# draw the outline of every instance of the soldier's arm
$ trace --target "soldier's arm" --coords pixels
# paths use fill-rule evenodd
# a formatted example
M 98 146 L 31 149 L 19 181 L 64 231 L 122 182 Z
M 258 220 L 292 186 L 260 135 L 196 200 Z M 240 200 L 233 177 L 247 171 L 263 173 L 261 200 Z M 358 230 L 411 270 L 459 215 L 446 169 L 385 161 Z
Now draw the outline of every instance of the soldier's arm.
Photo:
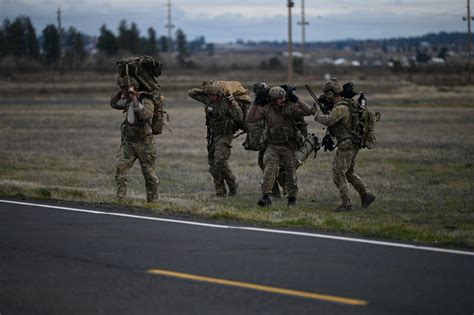
M 228 101 L 230 112 L 230 113 L 232 117 L 235 121 L 242 121 L 243 119 L 243 114 L 242 110 L 234 98 L 232 101 Z
M 318 107 L 316 111 L 314 120 L 326 126 L 331 126 L 349 114 L 349 111 L 347 107 L 343 105 L 339 105 L 341 106 L 337 106 L 327 115 L 323 114 L 323 113 Z
M 127 102 L 125 98 L 121 98 L 122 94 L 122 92 L 123 91 L 119 90 L 112 95 L 110 101 L 110 106 L 115 109 L 122 110 L 124 110 L 126 107 Z
M 300 99 L 298 98 L 297 102 L 296 102 L 292 108 L 292 115 L 297 117 L 300 116 L 307 116 L 311 115 L 315 113 L 315 110 L 307 104 Z
M 135 97 L 132 98 L 134 112 L 139 119 L 144 121 L 151 120 L 153 117 L 154 107 L 154 103 L 151 99 L 147 98 L 142 98 L 141 102 Z
M 250 109 L 247 114 L 246 121 L 248 123 L 254 123 L 259 121 L 263 119 L 264 117 L 263 111 L 263 107 L 255 105 L 255 103 L 253 103 L 250 108 Z
M 193 88 L 188 91 L 188 95 L 192 98 L 200 102 L 207 104 L 209 99 L 209 98 L 202 88 Z

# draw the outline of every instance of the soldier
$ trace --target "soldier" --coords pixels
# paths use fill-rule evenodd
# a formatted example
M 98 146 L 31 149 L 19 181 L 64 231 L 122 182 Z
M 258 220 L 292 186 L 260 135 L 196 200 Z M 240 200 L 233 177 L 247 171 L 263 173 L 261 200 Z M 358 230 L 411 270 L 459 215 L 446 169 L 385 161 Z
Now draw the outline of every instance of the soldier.
M 332 79 L 323 85 L 323 92 L 329 102 L 333 107 L 330 113 L 326 115 L 316 107 L 315 120 L 328 127 L 330 134 L 337 139 L 337 151 L 332 166 L 334 183 L 339 190 L 342 203 L 335 211 L 348 211 L 353 209 L 349 195 L 348 181 L 354 187 L 361 197 L 362 208 L 367 208 L 376 198 L 374 194 L 369 192 L 364 183 L 358 175 L 354 173 L 355 159 L 359 149 L 354 133 L 351 132 L 352 128 L 350 108 L 350 104 L 353 100 L 342 97 L 343 88 L 337 79 Z
M 194 88 L 188 91 L 189 96 L 200 102 L 204 103 L 206 115 L 206 124 L 208 128 L 207 142 L 208 156 L 208 163 L 210 168 L 210 172 L 213 178 L 216 191 L 216 196 L 227 196 L 226 183 L 228 187 L 228 196 L 234 196 L 237 194 L 238 186 L 236 179 L 229 167 L 228 160 L 230 157 L 233 138 L 234 133 L 238 130 L 238 125 L 243 122 L 243 114 L 242 110 L 232 95 L 225 96 L 223 87 L 215 83 L 211 83 L 199 88 Z
M 111 107 L 125 112 L 125 119 L 121 126 L 121 145 L 117 161 L 115 178 L 117 186 L 117 197 L 119 201 L 124 201 L 127 191 L 127 173 L 138 158 L 144 176 L 147 196 L 147 202 L 156 202 L 159 181 L 156 175 L 154 166 L 157 154 L 153 137 L 151 125 L 155 106 L 153 101 L 148 93 L 138 91 L 138 82 L 134 79 L 130 77 L 130 88 L 128 85 L 120 85 L 121 89 L 112 96 L 110 102 Z
M 274 86 L 269 90 L 270 102 L 266 104 L 259 104 L 253 103 L 246 119 L 247 123 L 255 123 L 263 119 L 267 121 L 265 135 L 267 147 L 265 151 L 263 159 L 264 169 L 264 179 L 261 187 L 262 197 L 258 202 L 259 206 L 266 207 L 272 205 L 272 200 L 270 196 L 273 187 L 279 172 L 279 165 L 282 165 L 286 175 L 286 185 L 288 193 L 288 206 L 292 207 L 296 205 L 297 193 L 298 189 L 296 175 L 295 151 L 300 147 L 304 146 L 304 137 L 296 126 L 295 121 L 300 117 L 306 116 L 314 114 L 314 110 L 300 100 L 291 91 L 287 94 L 283 88 L 279 86 Z

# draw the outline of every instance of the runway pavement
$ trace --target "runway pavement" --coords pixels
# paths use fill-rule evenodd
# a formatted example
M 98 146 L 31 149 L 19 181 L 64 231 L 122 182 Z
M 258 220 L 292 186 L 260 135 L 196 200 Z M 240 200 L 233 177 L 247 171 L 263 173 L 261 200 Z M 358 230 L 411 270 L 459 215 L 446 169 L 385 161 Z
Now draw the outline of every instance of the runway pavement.
M 130 213 L 112 213 L 97 209 L 84 209 L 4 200 L 0 200 L 0 314 L 291 314 L 474 314 L 474 252 L 467 250 L 453 250 L 298 231 L 272 230 L 210 222 L 183 220 L 178 218 L 134 215 Z

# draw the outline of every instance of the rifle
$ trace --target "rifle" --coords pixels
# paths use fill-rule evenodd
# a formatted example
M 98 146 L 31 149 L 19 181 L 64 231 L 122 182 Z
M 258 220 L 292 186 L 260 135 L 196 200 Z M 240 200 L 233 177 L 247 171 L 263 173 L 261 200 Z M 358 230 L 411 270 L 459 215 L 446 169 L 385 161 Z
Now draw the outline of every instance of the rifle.
M 309 86 L 310 85 L 305 84 L 305 87 L 315 102 L 313 106 L 316 107 L 316 105 L 318 105 L 321 111 L 326 115 L 330 113 L 331 108 L 329 104 L 321 102 L 320 98 L 322 97 L 320 95 L 319 99 L 316 95 Z

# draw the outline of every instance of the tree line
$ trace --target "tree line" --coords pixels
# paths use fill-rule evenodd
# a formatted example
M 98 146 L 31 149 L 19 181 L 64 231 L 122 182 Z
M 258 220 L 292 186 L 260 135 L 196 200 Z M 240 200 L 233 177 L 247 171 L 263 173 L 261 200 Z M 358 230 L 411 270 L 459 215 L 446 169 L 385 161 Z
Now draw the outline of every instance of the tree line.
M 170 39 L 165 36 L 158 37 L 156 31 L 153 27 L 149 27 L 145 36 L 141 36 L 139 29 L 135 23 L 128 24 L 124 19 L 119 22 L 116 36 L 105 24 L 100 27 L 100 33 L 98 37 L 92 37 L 82 33 L 73 27 L 59 30 L 55 24 L 48 24 L 38 35 L 29 17 L 22 15 L 13 20 L 5 19 L 0 29 L 0 59 L 10 56 L 16 60 L 27 60 L 46 65 L 59 65 L 73 67 L 79 67 L 95 52 L 106 57 L 123 56 L 131 54 L 136 55 L 147 55 L 158 57 L 160 53 L 176 52 L 176 59 L 179 64 L 188 65 L 190 53 L 198 51 L 206 51 L 213 54 L 213 44 L 207 44 L 202 36 L 188 43 L 186 34 L 179 28 L 176 32 L 174 38 Z

